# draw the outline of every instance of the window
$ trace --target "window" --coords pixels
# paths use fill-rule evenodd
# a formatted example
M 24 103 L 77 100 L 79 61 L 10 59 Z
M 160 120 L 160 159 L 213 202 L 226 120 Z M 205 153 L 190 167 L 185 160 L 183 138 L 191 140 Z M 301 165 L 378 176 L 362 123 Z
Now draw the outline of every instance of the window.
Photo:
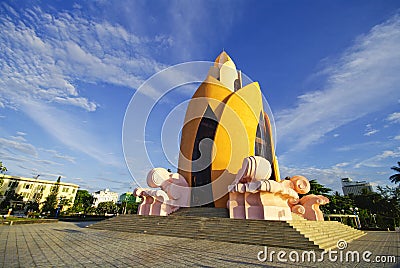
M 11 181 L 9 184 L 9 186 L 10 188 L 17 187 L 19 183 L 18 181 Z
M 69 190 L 69 188 L 64 187 L 62 190 L 62 192 L 68 192 Z
M 72 194 L 74 194 L 76 190 L 77 189 L 73 189 L 72 192 Z

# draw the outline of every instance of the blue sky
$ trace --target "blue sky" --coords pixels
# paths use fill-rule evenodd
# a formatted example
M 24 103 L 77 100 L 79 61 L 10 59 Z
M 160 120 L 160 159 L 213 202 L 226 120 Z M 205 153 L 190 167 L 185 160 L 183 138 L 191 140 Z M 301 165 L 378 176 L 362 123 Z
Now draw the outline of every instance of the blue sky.
M 164 68 L 188 61 L 213 61 L 224 48 L 240 69 L 254 81 L 258 81 L 275 117 L 277 129 L 277 150 L 282 176 L 304 175 L 341 192 L 339 178 L 349 176 L 356 180 L 367 180 L 376 185 L 389 184 L 388 177 L 393 173 L 390 169 L 400 158 L 400 2 L 394 1 L 99 1 L 1 1 L 0 11 L 0 158 L 9 170 L 9 174 L 31 177 L 40 174 L 43 179 L 55 180 L 60 174 L 64 181 L 75 183 L 90 191 L 107 188 L 120 193 L 132 190 L 136 181 L 142 184 L 149 167 L 141 162 L 146 156 L 137 154 L 135 169 L 129 172 L 124 159 L 122 140 L 122 128 L 125 112 L 131 99 L 142 83 Z M 161 156 L 160 129 L 164 119 L 154 110 L 147 125 L 150 135 L 147 149 L 151 151 L 152 164 L 174 168 Z M 160 111 L 179 111 L 175 106 L 190 97 L 196 87 L 192 85 L 173 92 L 158 104 Z M 171 129 L 167 137 L 174 140 L 166 150 L 172 159 L 179 133 Z M 152 98 L 152 90 L 142 91 L 143 98 Z M 138 128 L 130 131 L 143 133 L 143 129 Z M 178 116 L 174 123 L 179 124 Z

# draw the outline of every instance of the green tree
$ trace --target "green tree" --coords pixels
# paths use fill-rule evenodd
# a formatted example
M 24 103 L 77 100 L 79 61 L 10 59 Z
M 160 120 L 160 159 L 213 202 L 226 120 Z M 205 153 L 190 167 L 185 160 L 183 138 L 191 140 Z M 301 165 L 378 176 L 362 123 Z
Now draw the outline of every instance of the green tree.
M 23 200 L 23 196 L 15 193 L 15 188 L 10 188 L 12 189 L 8 189 L 4 194 L 5 197 L 4 198 L 0 205 L 0 208 L 4 209 L 5 208 L 9 208 L 11 205 L 11 201 L 21 201 Z M 1 187 L 3 183 L 4 173 L 8 171 L 1 161 L 0 162 L 0 187 Z
M 61 176 L 59 176 L 54 186 L 52 186 L 50 194 L 46 197 L 46 199 L 43 204 L 42 211 L 43 212 L 50 212 L 50 215 L 54 215 L 55 214 L 56 206 L 58 205 L 58 201 L 57 198 L 59 190 L 60 184 Z
M 39 203 L 35 201 L 29 201 L 26 206 L 26 211 L 29 212 L 39 212 Z
M 308 194 L 322 195 L 326 195 L 332 191 L 331 189 L 324 186 L 320 184 L 315 180 L 311 180 L 310 183 L 310 190 Z
M 96 209 L 96 213 L 98 214 L 102 214 L 109 213 L 109 214 L 114 213 L 117 211 L 117 207 L 115 203 L 111 201 L 107 201 L 109 202 L 103 202 L 99 203 Z
M 73 212 L 77 213 L 78 212 L 82 212 L 86 214 L 91 207 L 92 207 L 93 201 L 93 196 L 86 190 L 78 190 L 75 198 L 74 204 L 70 211 Z
M 323 211 L 328 214 L 348 214 L 352 213 L 351 209 L 355 207 L 353 199 L 349 196 L 344 196 L 340 194 L 340 193 L 336 191 L 333 195 L 325 195 L 329 198 L 330 202 L 329 203 L 325 205 L 320 207 L 322 211 Z
M 23 196 L 14 192 L 16 191 L 12 189 L 6 191 L 4 200 L 1 202 L 0 207 L 1 208 L 3 209 L 8 208 L 11 206 L 11 201 L 23 201 Z
M 391 182 L 397 184 L 395 183 L 400 183 L 400 162 L 397 162 L 398 166 L 395 166 L 391 167 L 391 169 L 397 172 L 397 173 L 389 177 L 389 178 Z

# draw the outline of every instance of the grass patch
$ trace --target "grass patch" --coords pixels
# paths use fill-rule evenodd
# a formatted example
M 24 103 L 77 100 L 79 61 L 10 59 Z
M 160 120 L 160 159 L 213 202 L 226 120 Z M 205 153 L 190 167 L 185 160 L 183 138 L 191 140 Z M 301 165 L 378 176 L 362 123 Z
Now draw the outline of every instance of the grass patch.
M 2 218 L 3 221 L 34 221 L 41 220 L 43 219 L 37 218 L 30 218 L 16 217 L 10 216 L 6 218 L 7 219 Z

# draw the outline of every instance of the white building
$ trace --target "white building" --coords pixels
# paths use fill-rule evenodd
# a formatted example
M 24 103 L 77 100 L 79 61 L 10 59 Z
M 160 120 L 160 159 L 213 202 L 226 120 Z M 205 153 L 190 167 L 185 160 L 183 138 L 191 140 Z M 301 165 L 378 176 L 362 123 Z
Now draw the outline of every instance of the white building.
M 92 193 L 92 195 L 94 199 L 93 203 L 93 207 L 97 207 L 99 203 L 112 201 L 111 202 L 115 203 L 117 202 L 119 197 L 118 193 L 114 192 L 112 192 L 108 189 L 103 189 L 105 190 L 102 190 Z
M 342 178 L 341 180 L 342 184 L 342 188 L 343 192 L 344 195 L 355 194 L 353 195 L 358 195 L 362 194 L 363 190 L 364 189 L 365 189 L 372 192 L 373 191 L 372 186 L 371 184 L 365 181 L 354 181 L 350 178 Z
M 52 181 L 44 180 L 36 178 L 28 178 L 16 176 L 4 175 L 0 175 L 3 179 L 3 183 L 0 187 L 0 203 L 10 193 L 18 194 L 22 196 L 25 203 L 29 201 L 39 203 L 41 207 L 49 194 L 58 187 L 58 191 L 57 198 L 59 201 L 63 200 L 64 206 L 63 204 L 62 211 L 67 209 L 73 205 L 75 199 L 76 193 L 79 188 L 79 186 L 75 184 L 63 182 L 57 183 L 56 181 Z

